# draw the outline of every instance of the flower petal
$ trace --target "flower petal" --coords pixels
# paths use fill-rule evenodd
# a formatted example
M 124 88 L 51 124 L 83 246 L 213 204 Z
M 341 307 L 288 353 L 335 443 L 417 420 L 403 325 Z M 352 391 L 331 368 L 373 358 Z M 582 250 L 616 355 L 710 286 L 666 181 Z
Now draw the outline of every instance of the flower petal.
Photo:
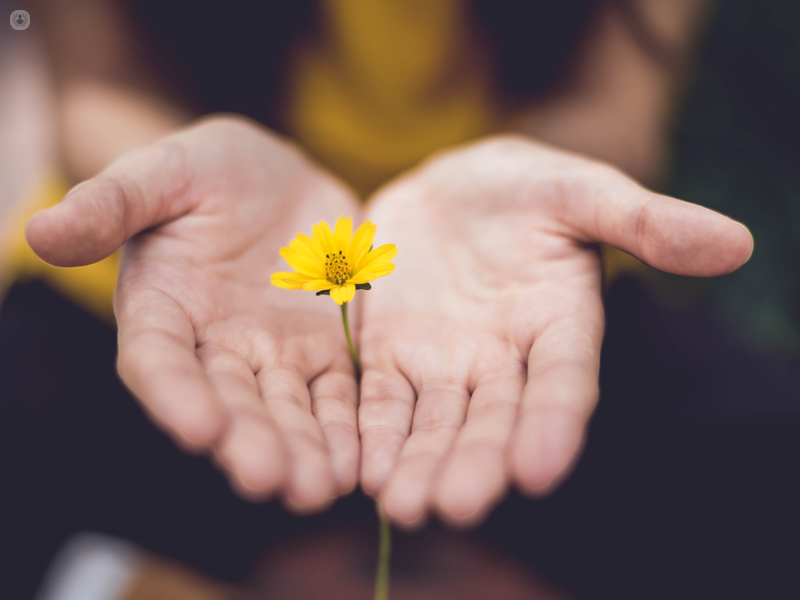
M 323 264 L 289 248 L 284 248 L 280 249 L 280 254 L 292 268 L 300 273 L 321 279 L 325 277 L 325 268 Z
M 319 291 L 332 289 L 336 285 L 325 279 L 318 279 L 307 282 L 303 285 L 303 289 L 307 291 Z
M 354 284 L 350 283 L 347 283 L 341 286 L 332 287 L 330 294 L 331 298 L 338 304 L 341 305 L 346 302 L 350 302 L 354 297 L 356 289 Z
M 395 268 L 395 265 L 391 263 L 385 263 L 387 264 L 374 265 L 367 269 L 363 269 L 353 276 L 348 281 L 357 284 L 370 282 L 377 278 L 385 276 L 393 272 Z
M 330 294 L 331 298 L 338 304 L 341 305 L 345 302 L 346 292 L 344 286 L 337 286 L 332 288 Z
M 372 281 L 377 277 L 372 271 L 368 270 L 363 270 L 348 279 L 347 283 L 360 284 L 367 283 Z
M 334 237 L 329 225 L 323 221 L 313 226 L 312 231 L 313 239 L 316 240 L 319 244 L 323 254 L 328 254 L 334 251 L 334 245 L 333 241 Z
M 374 265 L 387 263 L 395 257 L 398 251 L 394 244 L 385 244 L 367 253 L 359 262 L 354 269 L 354 275 L 364 269 Z
M 391 263 L 376 265 L 362 271 L 364 273 L 371 274 L 373 278 L 377 278 L 385 276 L 393 272 L 395 268 L 395 265 Z M 361 275 L 361 272 L 358 274 Z
M 288 272 L 276 272 L 270 275 L 272 279 L 289 279 L 301 281 L 305 282 L 310 280 L 317 279 L 315 277 L 295 272 L 290 271 Z
M 353 228 L 351 217 L 340 217 L 336 224 L 334 235 L 334 245 L 333 250 L 338 253 L 340 250 L 343 254 L 346 251 L 351 240 Z
M 353 300 L 356 290 L 355 284 L 349 282 L 344 284 L 345 285 L 341 287 L 344 291 L 344 302 L 350 302 Z
M 351 262 L 352 265 L 357 265 L 367 252 L 367 248 L 362 248 L 353 259 Z
M 325 262 L 324 256 L 319 249 L 319 246 L 310 238 L 304 236 L 305 239 L 301 238 L 302 234 L 298 234 L 296 239 L 290 241 L 289 248 L 310 260 L 316 262 Z
M 284 289 L 288 289 L 292 290 L 297 289 L 302 289 L 302 284 L 298 282 L 294 282 L 290 283 L 285 281 L 279 280 L 271 280 L 271 284 L 277 287 Z
M 301 289 L 308 280 L 305 276 L 291 272 L 279 272 L 277 273 L 273 273 L 271 277 L 271 284 L 284 289 Z
M 289 242 L 289 249 L 306 259 L 312 262 L 320 262 L 316 255 L 312 253 L 310 249 L 297 240 L 296 239 Z
M 347 251 L 347 256 L 352 260 L 352 264 L 356 264 L 361 257 L 362 250 L 367 250 L 372 245 L 377 227 L 368 220 L 358 228 L 354 235 L 352 240 L 349 245 Z

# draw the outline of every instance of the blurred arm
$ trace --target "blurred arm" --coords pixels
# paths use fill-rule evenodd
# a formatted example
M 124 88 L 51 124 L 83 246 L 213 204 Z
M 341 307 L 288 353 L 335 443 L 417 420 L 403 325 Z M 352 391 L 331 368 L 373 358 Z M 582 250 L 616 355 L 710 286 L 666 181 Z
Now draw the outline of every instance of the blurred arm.
M 668 138 L 673 111 L 709 6 L 708 0 L 619 0 L 603 2 L 562 86 L 551 95 L 538 103 L 513 128 L 550 143 L 612 163 L 645 184 L 658 183 L 665 167 Z
M 134 19 L 125 10 L 124 3 L 107 0 L 78 0 L 68 3 L 57 0 L 41 0 L 40 16 L 57 89 L 57 120 L 62 164 L 73 181 L 81 181 L 94 175 L 121 154 L 131 149 L 157 140 L 189 120 L 190 114 L 147 58 L 144 46 L 138 41 Z

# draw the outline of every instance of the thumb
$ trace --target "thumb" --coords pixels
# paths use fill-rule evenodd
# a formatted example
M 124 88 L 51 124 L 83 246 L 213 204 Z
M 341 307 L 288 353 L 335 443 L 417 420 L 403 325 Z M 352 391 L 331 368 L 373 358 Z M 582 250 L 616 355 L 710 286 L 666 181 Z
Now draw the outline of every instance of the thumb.
M 590 241 L 609 244 L 630 253 L 651 266 L 670 273 L 689 276 L 708 277 L 730 273 L 748 261 L 753 251 L 754 240 L 746 226 L 712 210 L 647 190 L 617 171 L 613 171 L 591 194 L 575 194 L 569 202 L 574 204 L 568 212 L 570 224 L 580 236 Z
M 74 187 L 59 204 L 38 213 L 29 221 L 26 230 L 26 238 L 33 251 L 45 261 L 56 266 L 67 267 L 87 265 L 108 257 L 126 241 L 141 231 L 180 216 L 191 209 L 189 189 L 192 175 L 183 148 L 177 140 L 158 143 L 135 150 L 120 157 L 99 175 Z

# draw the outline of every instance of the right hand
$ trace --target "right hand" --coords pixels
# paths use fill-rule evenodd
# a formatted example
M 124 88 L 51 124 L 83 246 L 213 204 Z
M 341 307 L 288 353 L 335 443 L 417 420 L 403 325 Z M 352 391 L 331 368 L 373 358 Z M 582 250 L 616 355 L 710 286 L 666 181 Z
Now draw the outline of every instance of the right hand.
M 381 226 L 381 235 L 397 245 L 396 271 L 363 299 L 361 339 L 364 370 L 361 392 L 362 484 L 366 492 L 379 498 L 388 517 L 398 524 L 415 525 L 432 510 L 451 523 L 474 526 L 503 496 L 512 481 L 524 493 L 538 497 L 555 489 L 565 478 L 582 449 L 587 425 L 599 395 L 598 383 L 604 316 L 598 243 L 611 244 L 664 271 L 687 276 L 715 276 L 731 272 L 747 261 L 753 247 L 752 235 L 741 224 L 707 209 L 648 191 L 617 170 L 586 158 L 518 136 L 497 136 L 440 153 L 376 193 L 369 206 L 369 216 Z
M 290 507 L 300 511 L 321 509 L 338 495 L 349 493 L 356 486 L 360 447 L 357 429 L 357 385 L 335 303 L 307 292 L 290 293 L 270 285 L 270 273 L 287 270 L 278 249 L 314 223 L 352 214 L 358 220 L 359 204 L 351 192 L 311 163 L 291 145 L 245 119 L 216 116 L 154 144 L 126 153 L 99 175 L 73 188 L 61 203 L 36 215 L 28 225 L 27 238 L 35 253 L 56 266 L 83 266 L 103 259 L 125 243 L 115 301 L 119 346 L 118 369 L 123 381 L 153 417 L 185 447 L 211 450 L 238 490 L 250 498 L 264 498 L 281 493 Z

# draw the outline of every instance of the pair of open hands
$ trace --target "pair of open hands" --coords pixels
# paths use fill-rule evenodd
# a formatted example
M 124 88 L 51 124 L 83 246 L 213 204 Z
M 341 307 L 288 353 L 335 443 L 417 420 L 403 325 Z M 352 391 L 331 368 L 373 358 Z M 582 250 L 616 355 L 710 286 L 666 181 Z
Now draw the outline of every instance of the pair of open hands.
M 60 204 L 35 216 L 26 230 L 30 245 L 44 260 L 64 267 L 100 261 L 125 243 L 115 303 L 119 334 L 118 373 L 152 416 L 186 448 L 210 450 L 238 490 L 253 499 L 281 495 L 296 511 L 318 510 L 360 483 L 396 523 L 415 524 L 433 510 L 452 523 L 476 522 L 500 499 L 511 480 L 529 494 L 545 493 L 559 483 L 577 457 L 597 398 L 600 349 L 604 326 L 598 242 L 611 244 L 662 270 L 685 275 L 714 276 L 739 268 L 752 252 L 752 237 L 742 225 L 707 209 L 650 192 L 611 167 L 518 137 L 496 137 L 442 153 L 382 189 L 363 207 L 353 193 L 302 155 L 295 147 L 253 123 L 234 117 L 214 117 L 150 146 L 123 155 L 98 176 L 75 187 Z M 286 270 L 278 249 L 316 223 L 349 215 L 378 225 L 376 244 L 397 244 L 396 271 L 356 297 L 351 313 L 364 370 L 359 391 L 345 341 L 338 306 L 328 298 L 270 286 L 270 273 Z

